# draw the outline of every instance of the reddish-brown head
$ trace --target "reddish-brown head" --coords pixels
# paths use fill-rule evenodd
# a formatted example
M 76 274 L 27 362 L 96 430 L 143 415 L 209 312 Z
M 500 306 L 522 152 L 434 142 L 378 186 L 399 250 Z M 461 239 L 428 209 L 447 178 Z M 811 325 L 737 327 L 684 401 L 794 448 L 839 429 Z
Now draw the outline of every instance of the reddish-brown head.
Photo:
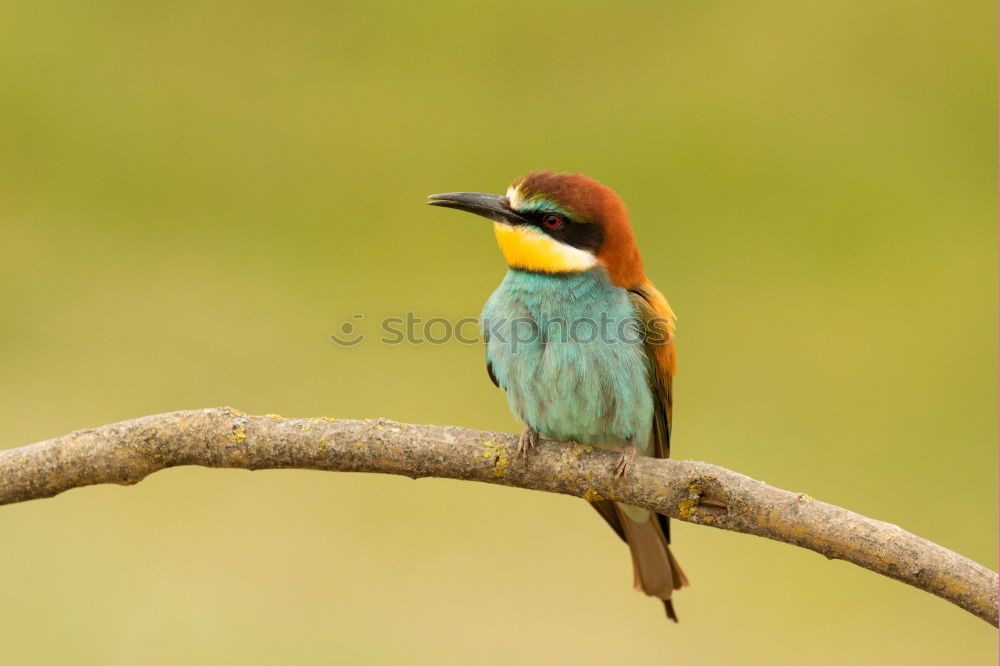
M 545 171 L 531 173 L 514 181 L 508 189 L 506 196 L 471 192 L 459 192 L 431 195 L 428 204 L 466 211 L 493 220 L 496 237 L 509 266 L 515 269 L 556 274 L 579 273 L 602 265 L 617 286 L 634 290 L 646 281 L 624 203 L 611 189 L 583 175 Z
M 606 186 L 584 175 L 541 171 L 530 173 L 515 180 L 508 189 L 506 198 L 511 209 L 524 217 L 541 216 L 540 229 L 559 241 L 575 248 L 592 253 L 598 262 L 605 267 L 614 283 L 625 288 L 635 288 L 645 280 L 642 263 L 631 227 L 625 205 L 615 192 Z M 562 221 L 550 219 L 553 215 Z

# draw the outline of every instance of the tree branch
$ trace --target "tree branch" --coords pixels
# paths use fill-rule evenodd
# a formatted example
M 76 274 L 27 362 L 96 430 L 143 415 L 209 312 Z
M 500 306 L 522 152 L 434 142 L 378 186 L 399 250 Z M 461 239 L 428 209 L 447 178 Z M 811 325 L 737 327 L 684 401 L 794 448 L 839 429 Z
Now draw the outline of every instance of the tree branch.
M 228 407 L 159 414 L 82 431 L 0 453 L 0 505 L 54 496 L 68 489 L 101 483 L 134 484 L 159 469 L 184 465 L 255 470 L 287 468 L 397 474 L 413 478 L 438 477 L 478 481 L 572 495 L 589 499 L 607 498 L 646 508 L 685 521 L 769 538 L 819 552 L 829 558 L 844 560 L 942 597 L 995 626 L 998 622 L 998 574 L 968 559 L 892 525 L 799 494 L 781 490 L 726 469 L 702 462 L 637 458 L 628 483 L 613 485 L 615 453 L 578 445 L 540 445 L 528 465 L 511 459 L 517 442 L 513 435 L 449 427 L 401 424 L 384 420 L 363 421 L 327 418 L 287 419 L 276 415 L 250 416 Z

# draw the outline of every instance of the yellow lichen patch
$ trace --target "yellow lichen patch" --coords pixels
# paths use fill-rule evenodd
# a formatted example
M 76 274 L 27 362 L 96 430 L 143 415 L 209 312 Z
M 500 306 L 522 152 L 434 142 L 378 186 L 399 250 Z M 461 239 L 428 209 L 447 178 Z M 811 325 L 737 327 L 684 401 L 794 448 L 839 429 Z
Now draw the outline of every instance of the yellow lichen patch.
M 708 525 L 710 526 L 714 524 L 715 520 L 712 516 L 707 516 L 702 520 L 703 524 Z
M 491 440 L 482 442 L 485 449 L 481 458 L 494 460 L 494 467 L 493 474 L 496 478 L 505 476 L 505 470 L 511 459 L 510 455 L 505 444 L 496 444 Z
M 338 419 L 335 417 L 324 417 L 325 420 L 329 422 L 336 422 Z
M 240 424 L 234 431 L 230 438 L 234 442 L 241 442 L 247 439 L 247 434 L 244 427 Z
M 967 585 L 955 580 L 942 576 L 938 576 L 937 579 L 943 586 L 945 591 L 952 597 L 959 597 L 969 595 L 969 589 Z
M 594 450 L 592 446 L 580 444 L 579 442 L 573 442 L 571 449 L 570 449 L 573 454 L 577 457 L 585 453 L 589 453 Z
M 702 486 L 699 482 L 693 482 L 689 487 L 689 494 L 687 499 L 681 501 L 678 506 L 681 519 L 689 520 L 693 518 L 696 512 L 699 502 L 704 490 Z
M 239 417 L 243 415 L 243 414 L 240 410 L 236 409 L 232 409 L 231 415 L 235 417 Z
M 600 501 L 604 499 L 601 495 L 592 488 L 588 488 L 583 495 L 583 499 L 591 502 Z
M 269 414 L 265 414 L 266 417 L 270 417 L 273 421 L 277 421 L 283 418 L 281 415 L 271 413 Z
M 698 503 L 698 499 L 687 499 L 680 502 L 678 507 L 681 518 L 687 520 L 693 517 L 697 509 Z
M 328 450 L 327 445 L 327 440 L 323 439 L 320 444 L 319 453 L 320 455 L 324 455 L 326 454 Z

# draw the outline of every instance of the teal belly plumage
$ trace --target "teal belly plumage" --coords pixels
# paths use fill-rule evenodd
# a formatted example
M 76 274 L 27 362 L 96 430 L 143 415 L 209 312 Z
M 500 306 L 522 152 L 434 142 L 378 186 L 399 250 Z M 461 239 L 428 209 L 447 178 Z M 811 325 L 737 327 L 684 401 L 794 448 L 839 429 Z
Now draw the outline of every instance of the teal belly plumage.
M 639 455 L 652 455 L 653 398 L 648 378 L 649 368 L 640 327 L 629 292 L 613 284 L 602 266 L 580 273 L 556 275 L 510 270 L 486 304 L 481 319 L 487 342 L 487 362 L 497 383 L 505 392 L 511 409 L 524 423 L 545 438 L 619 449 L 632 437 Z

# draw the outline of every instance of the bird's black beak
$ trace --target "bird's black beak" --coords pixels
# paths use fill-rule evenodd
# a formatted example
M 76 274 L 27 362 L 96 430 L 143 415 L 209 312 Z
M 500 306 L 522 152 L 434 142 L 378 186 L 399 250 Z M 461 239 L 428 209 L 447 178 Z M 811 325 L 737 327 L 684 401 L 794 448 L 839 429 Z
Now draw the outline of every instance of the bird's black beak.
M 487 218 L 494 221 L 514 225 L 526 223 L 526 220 L 512 209 L 507 198 L 493 194 L 464 192 L 456 192 L 431 195 L 427 198 L 429 205 L 451 208 L 468 212 Z

